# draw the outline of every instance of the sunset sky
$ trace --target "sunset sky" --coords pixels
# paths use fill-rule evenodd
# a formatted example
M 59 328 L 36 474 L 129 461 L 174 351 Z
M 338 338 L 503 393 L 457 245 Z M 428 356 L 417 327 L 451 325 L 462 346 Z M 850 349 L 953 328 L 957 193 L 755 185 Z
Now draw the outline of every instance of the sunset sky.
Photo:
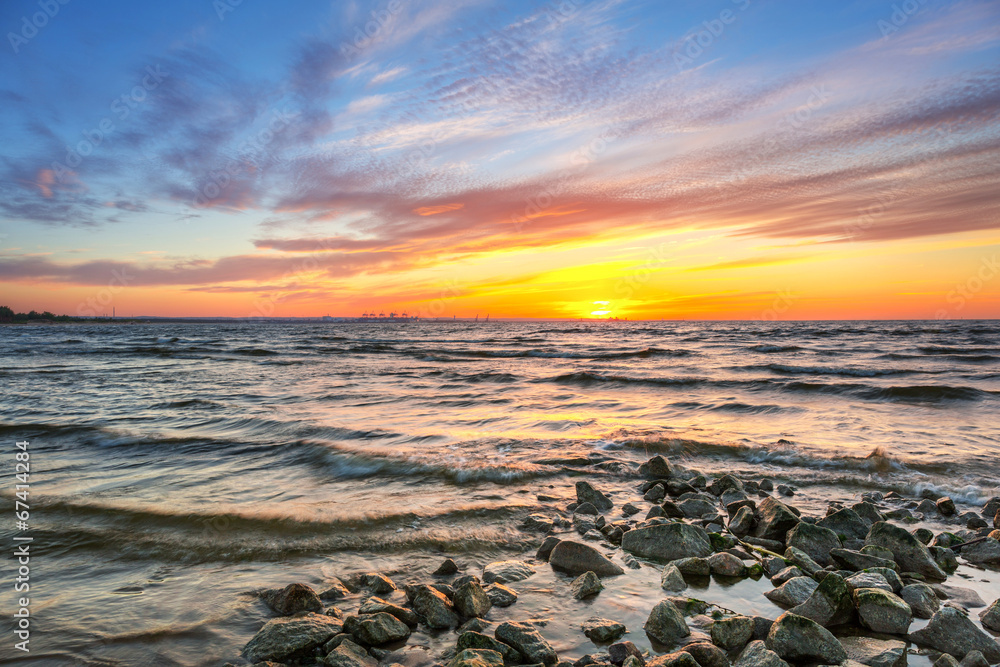
M 163 3 L 12 0 L 0 10 L 0 305 L 70 314 L 277 316 L 358 315 L 370 309 L 436 316 L 757 319 L 999 317 L 1000 302 L 1000 2 L 852 1 L 833 3 L 766 0 L 493 2 L 485 0 L 267 3 L 260 0 L 177 0 Z

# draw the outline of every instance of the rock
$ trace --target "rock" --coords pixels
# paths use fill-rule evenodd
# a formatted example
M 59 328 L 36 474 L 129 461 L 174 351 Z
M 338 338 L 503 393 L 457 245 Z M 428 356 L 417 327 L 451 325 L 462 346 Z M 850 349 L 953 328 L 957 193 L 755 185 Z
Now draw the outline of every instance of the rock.
M 825 566 L 833 564 L 833 560 L 830 554 L 831 550 L 842 548 L 841 540 L 833 530 L 804 522 L 799 522 L 786 534 L 786 545 L 802 550 L 818 563 Z
M 378 664 L 376 660 L 370 656 L 366 650 L 349 639 L 345 638 L 334 648 L 327 655 L 325 659 L 325 664 L 334 667 L 374 667 Z
M 770 578 L 772 583 L 776 586 L 779 586 L 794 578 L 806 576 L 802 570 L 796 566 L 787 566 L 779 571 Z M 784 560 L 780 560 L 781 564 L 784 565 Z
M 959 667 L 959 661 L 949 654 L 943 652 L 938 659 L 933 663 L 933 667 Z
M 583 515 L 598 516 L 600 513 L 596 506 L 592 503 L 588 502 L 584 502 L 577 505 L 577 506 L 574 510 L 574 514 Z
M 432 574 L 442 576 L 452 575 L 458 573 L 459 569 L 455 561 L 450 558 L 446 558 Z
M 876 632 L 890 634 L 905 635 L 912 620 L 912 611 L 906 602 L 891 592 L 874 588 L 859 588 L 854 591 L 853 596 L 856 608 L 862 625 Z
M 884 521 L 884 517 L 875 504 L 868 502 L 862 502 L 856 504 L 851 507 L 859 516 L 864 521 L 868 524 L 871 525 L 877 522 Z
M 665 565 L 661 575 L 661 588 L 666 591 L 675 592 L 683 591 L 687 586 L 682 573 L 675 563 Z
M 450 600 L 442 593 L 436 589 L 425 585 L 417 586 L 412 602 L 413 607 L 424 619 L 425 624 L 431 628 L 450 628 L 459 625 L 459 619 Z
M 919 542 L 914 536 L 904 529 L 884 521 L 874 523 L 865 540 L 866 544 L 872 544 L 886 548 L 892 551 L 894 560 L 902 571 L 915 572 L 933 579 L 944 580 L 947 576 L 934 560 L 926 546 Z
M 966 654 L 965 658 L 962 659 L 960 663 L 960 667 L 990 667 L 988 662 L 980 651 L 974 650 Z
M 882 575 L 875 573 L 862 571 L 845 578 L 845 581 L 852 592 L 857 589 L 868 588 L 874 588 L 883 590 L 889 593 L 894 592 L 892 587 Z
M 945 496 L 936 501 L 937 508 L 943 516 L 950 516 L 956 513 L 956 508 L 953 500 L 949 497 Z
M 725 652 L 721 649 L 713 644 L 706 641 L 699 641 L 686 645 L 680 650 L 691 655 L 700 667 L 730 667 L 730 662 Z
M 785 582 L 779 587 L 775 589 L 764 593 L 765 597 L 777 604 L 787 607 L 793 607 L 802 604 L 808 600 L 818 587 L 818 583 L 813 579 L 809 577 L 794 577 Z
M 895 562 L 893 559 L 893 554 L 891 550 L 875 545 L 863 545 L 860 550 L 861 553 L 888 561 L 892 561 L 893 563 L 892 569 L 896 569 Z M 880 565 L 884 567 L 891 567 L 887 565 Z
M 378 597 L 371 597 L 360 605 L 358 614 L 370 614 L 387 613 L 410 626 L 416 626 L 419 622 L 419 616 L 413 611 L 397 605 Z
M 667 479 L 676 475 L 673 466 L 662 456 L 658 455 L 651 458 L 645 463 L 640 466 L 639 473 L 649 479 Z
M 518 597 L 516 591 L 508 587 L 501 584 L 493 584 L 486 587 L 484 590 L 494 606 L 502 608 L 507 607 L 515 603 Z
M 543 638 L 534 627 L 526 623 L 512 622 L 505 622 L 498 626 L 495 632 L 495 638 L 515 648 L 527 664 L 541 663 L 547 665 L 554 665 L 557 661 L 557 654 L 550 644 Z
M 578 481 L 576 484 L 576 491 L 578 502 L 582 504 L 588 502 L 594 505 L 598 510 L 603 511 L 610 510 L 613 506 L 612 501 L 603 493 L 594 488 L 588 481 Z
M 813 560 L 808 554 L 795 547 L 788 547 L 785 551 L 784 558 L 792 563 L 810 576 L 814 576 L 824 568 Z
M 742 560 L 732 554 L 725 552 L 711 554 L 707 559 L 712 573 L 724 576 L 737 577 L 744 576 L 746 572 L 746 567 Z
M 543 561 L 548 561 L 552 550 L 561 541 L 559 538 L 552 536 L 548 536 L 543 541 L 536 553 L 536 559 Z
M 894 569 L 884 568 L 866 568 L 863 572 L 871 574 L 876 574 L 882 577 L 887 581 L 891 588 L 893 593 L 899 594 L 903 586 L 902 580 Z
M 765 641 L 757 640 L 749 643 L 736 660 L 734 667 L 788 667 L 788 664 L 775 652 L 767 648 Z
M 595 643 L 609 643 L 615 641 L 625 634 L 627 630 L 626 626 L 618 622 L 607 619 L 594 617 L 587 620 L 581 627 L 584 634 Z
M 690 498 L 676 504 L 686 518 L 699 518 L 708 514 L 712 514 L 718 512 L 715 504 L 699 498 Z
M 622 514 L 627 517 L 632 516 L 641 512 L 641 508 L 630 502 L 623 504 L 621 510 Z
M 930 587 L 935 591 L 937 596 L 948 600 L 966 609 L 981 607 L 985 607 L 986 603 L 976 591 L 968 588 L 961 587 L 942 584 L 935 584 Z
M 488 564 L 484 567 L 482 580 L 486 583 L 499 583 L 504 584 L 523 580 L 528 578 L 535 573 L 534 569 L 529 565 L 523 562 L 514 560 L 499 561 Z
M 1000 633 L 1000 599 L 997 599 L 986 609 L 979 613 L 979 617 L 983 626 Z
M 536 513 L 526 517 L 522 524 L 522 529 L 529 531 L 545 533 L 553 529 L 556 523 L 553 520 L 545 515 Z
M 841 643 L 847 653 L 849 659 L 871 667 L 905 667 L 907 663 L 906 656 L 906 642 L 895 640 L 885 640 L 856 636 L 840 637 Z
M 817 588 L 806 602 L 793 608 L 790 612 L 794 615 L 804 617 L 824 626 L 841 624 L 849 622 L 856 616 L 851 593 L 844 579 L 831 571 L 820 583 Z M 791 659 L 778 651 L 786 660 Z
M 649 667 L 701 667 L 690 653 L 683 651 L 678 651 L 673 653 L 657 656 L 647 663 Z
M 458 587 L 453 597 L 454 607 L 463 618 L 482 617 L 491 609 L 492 603 L 478 581 L 473 580 L 465 583 Z
M 622 549 L 637 556 L 663 561 L 669 561 L 691 557 L 708 557 L 712 552 L 711 543 L 707 533 L 702 528 L 682 523 L 668 523 L 633 529 L 625 533 L 622 540 Z
M 748 507 L 744 506 L 737 511 L 729 523 L 729 528 L 732 533 L 740 537 L 743 537 L 750 533 L 754 525 L 754 512 Z
M 377 646 L 405 639 L 410 635 L 410 629 L 406 624 L 389 613 L 380 612 L 375 614 L 368 614 L 357 616 L 349 616 L 345 619 L 343 630 L 357 638 L 361 643 L 371 646 Z
M 621 567 L 611 561 L 591 546 L 570 540 L 563 540 L 554 547 L 549 556 L 549 563 L 556 568 L 574 574 L 585 572 L 592 572 L 599 577 L 620 575 L 625 572 Z
M 293 583 L 282 589 L 268 589 L 260 591 L 259 596 L 272 610 L 281 615 L 290 616 L 302 612 L 320 612 L 323 608 L 322 600 L 310 586 L 299 583 Z
M 667 646 L 671 646 L 679 642 L 682 638 L 690 635 L 690 631 L 683 617 L 671 600 L 663 600 L 653 608 L 643 628 L 650 637 Z
M 346 587 L 341 580 L 334 578 L 328 584 L 329 587 L 320 593 L 319 594 L 320 600 L 334 600 L 341 599 L 350 595 L 350 591 Z
M 648 502 L 656 503 L 662 500 L 666 497 L 666 490 L 662 484 L 656 484 L 646 491 L 642 499 Z
M 910 607 L 914 616 L 921 618 L 930 619 L 940 606 L 940 602 L 931 587 L 925 584 L 919 583 L 905 585 L 899 592 L 900 598 L 904 600 Z
M 335 635 L 342 632 L 342 623 L 333 617 L 312 613 L 307 613 L 299 616 L 274 618 L 267 622 L 244 647 L 243 654 L 250 662 L 292 660 L 312 654 L 313 649 L 323 644 Z
M 776 619 L 765 641 L 766 646 L 786 661 L 799 662 L 817 662 L 829 665 L 838 664 L 847 659 L 847 654 L 840 642 L 824 627 L 812 620 L 787 611 Z
M 853 570 L 861 570 L 872 567 L 887 567 L 895 570 L 897 566 L 894 560 L 882 558 L 867 553 L 840 548 L 831 550 L 830 554 L 835 562 Z
M 362 581 L 364 585 L 375 594 L 386 594 L 396 590 L 397 588 L 393 581 L 388 577 L 380 573 L 368 573 L 362 576 Z
M 842 508 L 828 515 L 817 522 L 817 526 L 831 530 L 842 539 L 865 539 L 871 524 L 865 522 L 857 512 L 850 508 Z
M 629 641 L 623 641 L 612 644 L 608 649 L 612 665 L 622 665 L 629 656 L 636 657 L 643 666 L 645 662 L 643 655 L 633 643 Z
M 962 659 L 971 651 L 979 650 L 990 663 L 1000 662 L 1000 647 L 994 639 L 975 626 L 967 616 L 957 609 L 945 606 L 935 613 L 925 627 L 909 634 L 910 641 Z
M 716 620 L 713 624 L 711 630 L 712 643 L 727 651 L 733 651 L 742 650 L 752 638 L 755 625 L 752 617 L 740 615 Z
M 596 574 L 589 571 L 581 575 L 571 582 L 570 587 L 574 597 L 579 600 L 587 598 L 597 594 L 603 589 L 603 585 Z
M 987 537 L 986 539 L 978 543 L 963 547 L 960 552 L 961 556 L 968 561 L 974 563 L 994 565 L 1000 565 L 1000 541 Z
M 471 631 L 467 631 L 460 635 L 456 645 L 456 650 L 459 652 L 466 649 L 482 649 L 495 651 L 501 654 L 505 661 L 512 662 L 519 660 L 519 654 L 516 649 L 494 638 L 479 632 Z
M 715 479 L 714 478 L 708 488 L 709 492 L 716 496 L 720 496 L 727 490 L 732 489 L 741 492 L 745 492 L 744 486 L 741 480 L 737 477 L 731 474 L 727 474 Z
M 485 649 L 470 649 L 460 650 L 451 661 L 448 667 L 503 667 L 504 663 L 503 656 L 497 651 Z
M 676 560 L 671 563 L 683 574 L 699 576 L 709 576 L 711 571 L 710 566 L 707 559 L 699 557 L 690 557 Z
M 950 573 L 955 571 L 959 565 L 954 551 L 949 548 L 945 548 L 936 546 L 930 546 L 929 550 L 936 563 L 946 572 Z

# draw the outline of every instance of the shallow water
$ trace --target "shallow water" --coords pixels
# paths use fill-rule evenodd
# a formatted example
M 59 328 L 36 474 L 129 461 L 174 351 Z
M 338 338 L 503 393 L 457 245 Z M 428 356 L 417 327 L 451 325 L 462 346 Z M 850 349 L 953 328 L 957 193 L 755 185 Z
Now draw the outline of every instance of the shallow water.
M 572 501 L 574 476 L 585 472 L 619 489 L 634 485 L 623 473 L 655 452 L 706 472 L 738 471 L 797 484 L 802 510 L 823 513 L 826 500 L 854 498 L 864 490 L 944 490 L 968 510 L 1000 491 L 1000 322 L 628 323 L 187 324 L 0 327 L 0 377 L 4 384 L 0 430 L 12 454 L 14 440 L 31 440 L 36 632 L 31 642 L 38 664 L 220 664 L 235 655 L 269 614 L 243 590 L 300 580 L 320 587 L 325 576 L 382 568 L 410 572 L 403 580 L 432 571 L 444 553 L 456 554 L 469 568 L 534 550 L 539 538 L 516 529 L 525 514 Z M 574 657 L 592 649 L 577 629 L 564 628 L 569 602 L 556 574 L 544 568 L 520 589 L 523 599 L 502 614 L 548 617 L 560 652 Z M 626 622 L 637 645 L 647 611 L 659 597 L 657 573 L 646 567 L 594 601 L 595 611 Z M 780 614 L 757 590 L 770 584 L 745 581 L 724 592 L 734 609 Z M 4 522 L 0 536 L 9 545 L 13 532 Z M 560 499 L 552 504 L 537 500 L 539 492 Z M 16 660 L 3 645 L 0 662 Z M 0 613 L 13 613 L 5 596 Z

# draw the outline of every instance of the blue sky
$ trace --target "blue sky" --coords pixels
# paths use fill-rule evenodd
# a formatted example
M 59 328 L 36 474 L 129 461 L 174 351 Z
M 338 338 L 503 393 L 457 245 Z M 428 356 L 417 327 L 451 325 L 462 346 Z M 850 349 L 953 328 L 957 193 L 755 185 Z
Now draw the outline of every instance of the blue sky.
M 225 295 L 282 292 L 281 303 L 326 304 L 331 293 L 383 291 L 388 302 L 423 299 L 401 288 L 444 266 L 475 278 L 477 291 L 505 276 L 538 272 L 496 251 L 544 253 L 567 268 L 596 261 L 584 248 L 606 243 L 603 254 L 624 258 L 637 239 L 680 233 L 695 247 L 710 235 L 715 253 L 689 255 L 693 269 L 740 263 L 745 266 L 803 261 L 787 248 L 803 243 L 836 247 L 848 242 L 903 244 L 947 234 L 967 234 L 944 248 L 994 247 L 997 216 L 1000 2 L 817 2 L 750 1 L 678 2 L 567 0 L 560 2 L 297 2 L 293 4 L 208 0 L 155 3 L 6 1 L 0 19 L 5 35 L 0 57 L 0 276 L 11 289 L 40 289 L 71 309 L 82 289 L 103 285 L 115 267 L 135 271 L 135 286 L 174 290 L 162 297 L 174 304 L 184 291 Z M 892 203 L 877 225 L 857 224 L 859 209 Z M 318 254 L 319 272 L 306 277 L 296 268 L 303 252 Z M 940 259 L 957 267 L 969 258 L 952 254 Z

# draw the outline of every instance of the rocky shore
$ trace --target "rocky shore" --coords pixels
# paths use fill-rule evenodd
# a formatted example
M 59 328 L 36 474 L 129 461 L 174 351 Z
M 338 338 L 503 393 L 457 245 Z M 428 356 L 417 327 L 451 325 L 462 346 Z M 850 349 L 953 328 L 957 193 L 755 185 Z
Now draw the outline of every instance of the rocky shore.
M 824 516 L 809 516 L 796 506 L 796 489 L 765 479 L 731 475 L 710 478 L 657 456 L 644 463 L 625 488 L 611 488 L 607 478 L 576 482 L 576 502 L 527 517 L 520 529 L 537 535 L 537 550 L 518 559 L 493 562 L 472 573 L 450 557 L 424 582 L 378 572 L 344 574 L 318 590 L 303 583 L 254 592 L 276 614 L 246 644 L 240 657 L 227 665 L 324 665 L 332 667 L 498 667 L 505 665 L 542 665 L 548 667 L 781 667 L 812 664 L 883 667 L 902 667 L 916 655 L 937 667 L 983 667 L 1000 664 L 1000 600 L 983 601 L 975 590 L 948 583 L 959 564 L 994 570 L 1000 567 L 1000 498 L 993 498 L 978 511 L 960 512 L 953 500 L 925 491 L 918 499 L 869 491 L 850 501 L 830 502 Z M 594 644 L 594 651 L 573 661 L 560 660 L 542 618 L 495 619 L 498 610 L 518 605 L 518 589 L 545 566 L 567 576 L 565 584 L 579 605 L 579 631 Z M 618 619 L 589 616 L 585 602 L 612 593 L 626 569 L 659 571 L 662 599 L 650 608 L 642 628 L 629 628 Z M 786 611 L 775 618 L 735 613 L 725 599 L 703 600 L 685 594 L 693 581 L 710 577 L 735 582 L 749 578 L 771 584 L 764 597 Z M 442 651 L 406 644 L 416 629 L 455 639 Z M 937 534 L 925 528 L 907 528 L 925 515 L 954 528 Z M 642 651 L 624 635 L 643 631 L 653 650 Z

